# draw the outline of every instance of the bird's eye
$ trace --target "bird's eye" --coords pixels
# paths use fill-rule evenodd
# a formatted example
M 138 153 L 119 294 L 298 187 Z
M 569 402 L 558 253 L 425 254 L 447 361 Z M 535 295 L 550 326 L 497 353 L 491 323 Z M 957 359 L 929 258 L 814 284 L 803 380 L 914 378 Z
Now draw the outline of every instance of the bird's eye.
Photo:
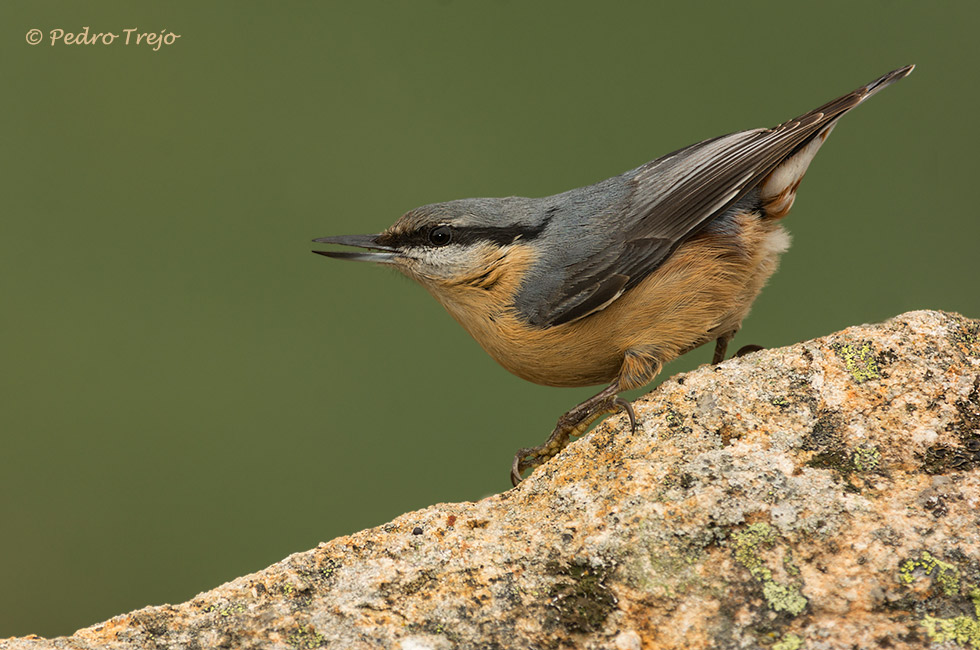
M 450 243 L 452 239 L 452 228 L 446 225 L 442 225 L 436 227 L 429 231 L 428 239 L 431 244 L 435 246 L 444 246 Z

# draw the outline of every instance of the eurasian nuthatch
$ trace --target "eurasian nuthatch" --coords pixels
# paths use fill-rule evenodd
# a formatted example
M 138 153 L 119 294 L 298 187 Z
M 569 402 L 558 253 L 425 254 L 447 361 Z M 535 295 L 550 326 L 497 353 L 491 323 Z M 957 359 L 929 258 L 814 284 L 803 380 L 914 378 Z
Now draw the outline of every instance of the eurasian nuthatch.
M 582 386 L 611 382 L 605 389 L 563 415 L 545 444 L 519 450 L 512 464 L 511 478 L 516 486 L 523 472 L 550 459 L 599 417 L 623 407 L 635 428 L 633 409 L 617 393 L 650 383 L 667 361 L 715 340 L 714 364 L 724 360 L 727 347 L 790 241 L 779 220 L 788 213 L 807 167 L 841 116 L 913 69 L 911 65 L 889 73 L 867 85 L 774 128 L 744 131 L 700 142 L 596 184 L 544 198 L 476 198 L 429 205 L 411 210 L 381 234 L 327 237 L 313 241 L 362 248 L 364 252 L 313 251 L 329 257 L 388 264 L 422 284 L 498 363 L 521 378 L 548 386 Z

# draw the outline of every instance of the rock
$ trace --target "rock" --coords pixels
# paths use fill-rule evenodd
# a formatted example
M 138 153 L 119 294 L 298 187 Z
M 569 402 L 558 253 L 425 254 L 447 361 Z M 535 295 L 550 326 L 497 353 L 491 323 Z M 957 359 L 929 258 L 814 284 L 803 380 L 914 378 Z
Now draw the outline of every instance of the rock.
M 22 638 L 0 642 L 1 649 L 82 648 L 398 648 L 402 650 L 570 648 L 765 648 L 777 649 L 980 647 L 980 323 L 952 314 L 922 311 L 905 314 L 883 324 L 857 327 L 783 349 L 763 351 L 675 377 L 635 403 L 639 429 L 630 435 L 621 416 L 612 417 L 535 472 L 517 488 L 475 503 L 441 504 L 404 515 L 383 526 L 333 540 L 180 604 L 144 608 L 58 639 Z

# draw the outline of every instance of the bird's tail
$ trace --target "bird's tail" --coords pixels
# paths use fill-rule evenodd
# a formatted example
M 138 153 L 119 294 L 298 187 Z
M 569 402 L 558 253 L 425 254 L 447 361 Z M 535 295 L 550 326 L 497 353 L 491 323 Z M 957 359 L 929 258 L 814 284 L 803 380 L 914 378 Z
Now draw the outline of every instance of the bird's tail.
M 759 185 L 764 212 L 767 217 L 777 219 L 781 218 L 787 214 L 794 202 L 796 191 L 809 165 L 841 116 L 881 90 L 911 73 L 915 65 L 909 65 L 892 71 L 869 83 L 847 94 L 837 98 L 799 117 L 795 121 L 805 122 L 817 119 L 827 125 L 799 144 Z

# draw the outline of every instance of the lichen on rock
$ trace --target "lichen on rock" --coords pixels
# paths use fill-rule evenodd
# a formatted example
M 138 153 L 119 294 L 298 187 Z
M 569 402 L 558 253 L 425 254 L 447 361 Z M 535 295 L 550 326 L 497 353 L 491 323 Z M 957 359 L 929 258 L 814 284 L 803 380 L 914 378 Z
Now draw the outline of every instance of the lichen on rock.
M 804 611 L 808 601 L 800 592 L 800 586 L 792 582 L 777 580 L 763 559 L 763 553 L 766 548 L 771 548 L 775 543 L 775 533 L 772 527 L 764 522 L 752 524 L 742 531 L 735 532 L 732 537 L 735 549 L 736 561 L 748 570 L 752 577 L 761 583 L 764 597 L 769 608 L 776 612 L 784 611 L 793 616 L 797 616 Z M 787 562 L 788 566 L 793 566 L 792 562 Z M 787 558 L 791 558 L 787 549 Z
M 632 434 L 623 416 L 612 416 L 536 471 L 519 487 L 474 503 L 441 504 L 403 515 L 388 524 L 336 539 L 180 604 L 145 608 L 56 639 L 25 638 L 0 641 L 0 650 L 55 648 L 399 648 L 403 650 L 567 648 L 633 650 L 660 648 L 945 648 L 980 648 L 980 323 L 953 314 L 923 311 L 904 314 L 882 324 L 856 327 L 786 348 L 762 351 L 669 379 L 634 404 L 639 426 Z

